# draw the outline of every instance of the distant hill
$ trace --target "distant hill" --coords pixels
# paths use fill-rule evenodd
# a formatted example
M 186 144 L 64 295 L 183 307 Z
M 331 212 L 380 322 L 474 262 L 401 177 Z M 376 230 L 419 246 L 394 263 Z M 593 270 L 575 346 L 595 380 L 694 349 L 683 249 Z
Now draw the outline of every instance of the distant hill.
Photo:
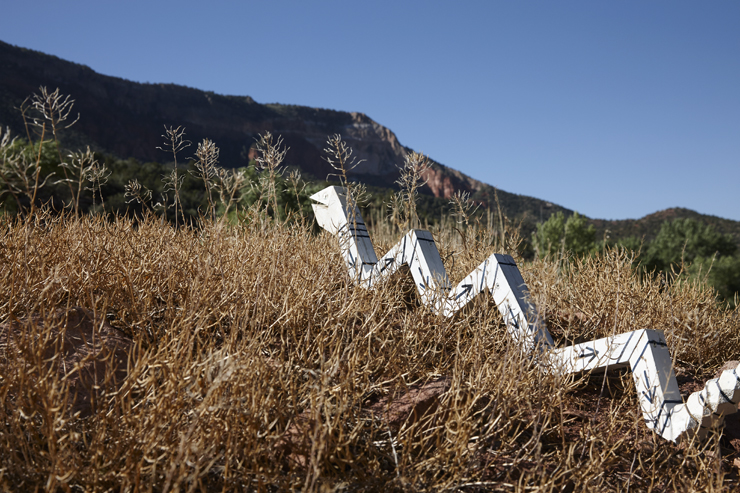
M 396 189 L 397 170 L 409 148 L 403 146 L 392 131 L 362 113 L 313 108 L 302 106 L 258 103 L 248 96 L 226 96 L 173 84 L 142 84 L 99 74 L 88 67 L 39 52 L 14 46 L 0 41 L 0 126 L 9 126 L 17 135 L 25 135 L 25 130 L 17 107 L 41 86 L 59 90 L 75 99 L 74 111 L 82 114 L 79 122 L 65 133 L 64 144 L 71 149 L 86 146 L 123 158 L 135 158 L 143 162 L 167 162 L 169 155 L 158 150 L 164 125 L 185 126 L 188 140 L 195 143 L 208 136 L 220 147 L 221 164 L 226 167 L 246 166 L 250 148 L 259 134 L 268 131 L 282 136 L 290 150 L 286 157 L 286 165 L 300 168 L 306 175 L 323 181 L 332 170 L 321 157 L 327 136 L 338 133 L 352 146 L 361 163 L 352 174 L 353 178 L 373 186 Z M 592 220 L 601 237 L 608 228 L 612 238 L 634 235 L 651 239 L 664 219 L 679 217 L 694 217 L 740 239 L 740 222 L 702 215 L 686 209 L 668 209 L 637 220 L 608 221 Z M 436 206 L 458 190 L 469 192 L 476 201 L 495 209 L 494 188 L 447 166 L 435 162 L 427 176 L 428 184 L 422 190 Z M 519 224 L 527 236 L 538 223 L 558 211 L 571 215 L 571 209 L 536 198 L 497 190 L 498 199 L 504 213 Z
M 702 214 L 689 209 L 675 207 L 656 212 L 639 219 L 613 220 L 591 220 L 597 231 L 597 238 L 602 238 L 608 232 L 609 236 L 614 239 L 632 236 L 639 238 L 644 238 L 646 243 L 654 239 L 660 229 L 661 223 L 678 219 L 691 218 L 705 224 L 711 224 L 717 232 L 731 235 L 740 247 L 740 222 L 715 216 Z

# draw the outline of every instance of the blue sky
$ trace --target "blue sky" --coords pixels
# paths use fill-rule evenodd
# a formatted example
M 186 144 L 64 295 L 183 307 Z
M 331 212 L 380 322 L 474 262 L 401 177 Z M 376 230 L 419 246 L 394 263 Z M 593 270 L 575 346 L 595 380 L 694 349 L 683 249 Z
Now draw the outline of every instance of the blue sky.
M 540 1 L 420 2 L 281 1 L 259 2 L 125 1 L 4 1 L 0 18 L 0 40 L 82 63 L 99 72 L 141 82 L 171 82 L 223 94 L 248 95 L 263 103 L 275 102 L 362 112 L 394 131 L 401 143 L 503 190 L 549 200 L 595 218 L 637 218 L 675 205 L 740 221 L 740 2 L 732 0 L 699 1 Z

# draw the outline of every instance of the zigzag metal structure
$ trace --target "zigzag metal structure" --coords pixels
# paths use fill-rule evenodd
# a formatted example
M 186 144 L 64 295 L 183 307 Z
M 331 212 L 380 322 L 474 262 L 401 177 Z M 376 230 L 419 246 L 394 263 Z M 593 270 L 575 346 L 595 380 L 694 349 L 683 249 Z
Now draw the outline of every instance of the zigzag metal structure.
M 538 317 L 536 308 L 529 300 L 527 287 L 513 258 L 507 255 L 493 254 L 454 287 L 450 283 L 432 235 L 428 231 L 415 229 L 410 231 L 379 260 L 359 211 L 348 197 L 343 187 L 328 187 L 312 196 L 314 212 L 319 225 L 339 238 L 339 245 L 351 278 L 361 287 L 372 289 L 404 265 L 409 267 L 422 303 L 439 314 L 450 317 L 482 292 L 489 292 L 502 315 L 509 334 L 524 352 L 533 352 L 549 370 L 571 374 L 629 367 L 632 372 L 646 425 L 666 439 L 674 441 L 682 437 L 697 435 L 702 439 L 709 429 L 717 428 L 724 423 L 724 416 L 736 412 L 740 394 L 740 367 L 724 371 L 719 378 L 709 380 L 701 391 L 692 393 L 683 403 L 673 369 L 672 360 L 662 331 L 644 329 L 563 348 L 556 348 L 544 322 Z

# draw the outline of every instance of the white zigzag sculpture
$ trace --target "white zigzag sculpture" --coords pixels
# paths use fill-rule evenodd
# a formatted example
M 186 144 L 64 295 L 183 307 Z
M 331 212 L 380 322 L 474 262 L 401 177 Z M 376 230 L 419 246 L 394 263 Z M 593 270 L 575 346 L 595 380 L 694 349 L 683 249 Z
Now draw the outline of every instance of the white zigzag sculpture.
M 408 265 L 423 304 L 448 318 L 483 291 L 489 291 L 503 317 L 509 333 L 524 351 L 539 350 L 543 363 L 553 371 L 573 373 L 629 367 L 632 371 L 646 425 L 666 439 L 674 441 L 681 437 L 696 434 L 702 439 L 709 429 L 721 426 L 726 415 L 736 412 L 740 394 L 740 367 L 724 371 L 719 378 L 708 381 L 702 391 L 693 393 L 683 402 L 673 370 L 671 357 L 662 331 L 644 329 L 563 348 L 555 348 L 551 335 L 528 298 L 528 290 L 513 258 L 507 255 L 492 254 L 453 289 L 450 283 L 431 233 L 424 230 L 412 230 L 379 261 L 359 210 L 349 202 L 343 187 L 328 187 L 310 197 L 318 204 L 312 204 L 318 224 L 339 238 L 340 248 L 351 276 L 356 283 L 365 288 L 372 288 L 393 274 L 403 265 Z

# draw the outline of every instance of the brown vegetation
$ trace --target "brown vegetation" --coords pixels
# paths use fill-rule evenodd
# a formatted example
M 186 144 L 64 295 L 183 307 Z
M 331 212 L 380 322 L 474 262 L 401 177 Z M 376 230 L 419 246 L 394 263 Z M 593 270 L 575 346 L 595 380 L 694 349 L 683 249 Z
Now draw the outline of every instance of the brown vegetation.
M 0 226 L 0 345 L 0 484 L 6 489 L 204 491 L 344 488 L 354 490 L 517 490 L 526 491 L 719 490 L 737 485 L 734 442 L 715 435 L 705 442 L 670 443 L 651 433 L 644 425 L 629 374 L 596 375 L 572 381 L 545 374 L 511 346 L 496 310 L 485 298 L 448 321 L 417 306 L 401 278 L 374 292 L 354 288 L 349 282 L 333 236 L 313 234 L 308 226 L 279 224 L 253 211 L 238 225 L 207 221 L 198 228 L 176 228 L 153 217 L 136 220 L 38 214 L 26 219 L 2 219 Z M 561 344 L 646 327 L 665 330 L 683 382 L 708 378 L 724 361 L 739 357 L 738 312 L 719 308 L 706 288 L 696 284 L 663 284 L 638 278 L 625 255 L 615 250 L 604 256 L 571 263 L 543 261 L 520 266 L 534 298 Z M 459 279 L 491 252 L 491 238 L 501 238 L 502 230 L 483 229 L 472 235 L 462 227 L 436 232 L 452 280 Z M 104 341 L 85 352 L 70 347 L 70 338 Z M 374 231 L 379 249 L 396 241 L 380 224 Z M 95 378 L 74 380 L 87 367 Z

